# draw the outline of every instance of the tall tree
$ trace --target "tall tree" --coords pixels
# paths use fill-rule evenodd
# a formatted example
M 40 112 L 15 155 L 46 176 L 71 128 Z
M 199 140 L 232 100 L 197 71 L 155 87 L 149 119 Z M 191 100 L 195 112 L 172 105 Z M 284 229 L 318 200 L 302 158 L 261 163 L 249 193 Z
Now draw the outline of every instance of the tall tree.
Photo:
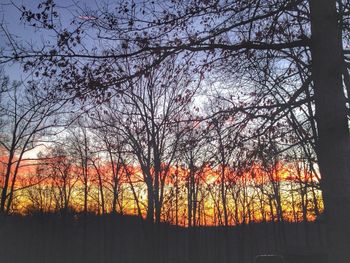
M 312 75 L 314 86 L 317 126 L 318 130 L 317 151 L 318 159 L 322 178 L 321 185 L 325 207 L 326 218 L 327 217 L 330 240 L 330 244 L 333 262 L 342 262 L 349 257 L 350 237 L 350 229 L 348 225 L 350 218 L 350 167 L 349 163 L 350 149 L 350 142 L 348 120 L 348 109 L 346 105 L 347 99 L 344 93 L 343 80 L 343 73 L 342 66 L 344 62 L 342 44 L 342 33 L 339 24 L 339 17 L 336 5 L 337 1 L 318 1 L 310 0 L 311 35 Z
M 129 146 L 129 150 L 133 155 L 138 164 L 141 169 L 147 189 L 147 220 L 160 222 L 164 197 L 164 189 L 165 183 L 170 172 L 171 165 L 173 165 L 178 147 L 178 143 L 185 130 L 185 123 L 189 117 L 188 111 L 198 86 L 193 84 L 196 80 L 191 80 L 186 67 L 177 64 L 175 57 L 167 61 L 162 68 L 155 68 L 149 71 L 146 76 L 142 76 L 134 80 L 128 82 L 119 87 L 115 87 L 111 94 L 112 98 L 102 106 L 102 111 L 105 113 L 102 122 L 109 129 L 111 133 L 120 134 L 125 141 Z M 132 64 L 125 63 L 123 70 L 131 73 Z

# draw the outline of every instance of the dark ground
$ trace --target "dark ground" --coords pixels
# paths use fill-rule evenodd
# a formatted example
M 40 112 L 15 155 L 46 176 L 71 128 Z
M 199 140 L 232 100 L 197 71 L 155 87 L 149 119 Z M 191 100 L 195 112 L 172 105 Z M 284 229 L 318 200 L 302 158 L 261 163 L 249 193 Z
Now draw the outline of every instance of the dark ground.
M 102 217 L 90 215 L 86 217 L 49 215 L 23 216 L 9 216 L 0 218 L 0 262 L 9 263 L 69 263 L 92 262 L 96 263 L 113 262 L 132 263 L 136 262 L 193 263 L 222 263 L 247 263 L 254 262 L 255 255 L 262 254 L 283 254 L 287 263 L 310 263 L 315 262 L 322 263 L 327 261 L 324 227 L 317 223 L 287 223 L 283 224 L 263 223 L 226 228 L 220 227 L 205 227 L 189 229 L 162 224 L 157 226 L 145 222 L 135 217 L 127 216 L 109 215 Z

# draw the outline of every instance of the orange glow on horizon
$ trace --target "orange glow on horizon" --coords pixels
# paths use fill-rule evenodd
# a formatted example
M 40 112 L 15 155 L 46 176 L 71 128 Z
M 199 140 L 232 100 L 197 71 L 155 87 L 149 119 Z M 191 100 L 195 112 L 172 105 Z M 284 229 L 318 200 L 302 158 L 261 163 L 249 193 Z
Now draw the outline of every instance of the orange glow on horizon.
M 303 221 L 302 210 L 300 206 L 299 188 L 312 183 L 317 183 L 316 176 L 306 169 L 300 169 L 299 164 L 279 162 L 270 170 L 263 169 L 259 164 L 255 163 L 250 168 L 240 172 L 228 167 L 224 169 L 224 179 L 222 183 L 222 167 L 206 164 L 192 172 L 185 166 L 171 166 L 167 169 L 163 164 L 160 176 L 165 178 L 163 192 L 162 221 L 184 226 L 188 226 L 188 200 L 190 175 L 195 182 L 198 214 L 196 220 L 196 225 L 223 225 L 223 208 L 221 188 L 224 184 L 230 226 L 243 223 L 278 220 L 276 200 L 270 200 L 266 197 L 278 194 L 273 190 L 276 184 L 279 188 L 284 221 Z M 83 203 L 82 189 L 84 188 L 81 167 L 77 164 L 73 164 L 70 168 L 71 178 L 63 185 L 63 179 L 50 174 L 50 161 L 47 167 L 40 170 L 40 164 L 24 161 L 19 169 L 15 189 L 24 189 L 15 192 L 20 193 L 16 198 L 12 209 L 20 213 L 27 214 L 41 194 L 41 198 L 47 198 L 46 203 L 42 209 L 52 212 L 58 208 L 56 199 L 62 195 L 62 189 L 71 191 L 69 198 L 69 206 L 78 211 L 82 211 Z M 147 186 L 144 181 L 144 176 L 140 167 L 129 165 L 123 165 L 118 174 L 118 213 L 137 215 L 141 213 L 142 217 L 146 219 L 147 209 Z M 105 205 L 105 212 L 112 212 L 111 204 L 114 180 L 111 168 L 111 163 L 100 161 L 96 167 L 90 165 L 87 171 L 89 178 L 88 186 L 89 190 L 88 205 L 89 212 L 101 213 L 101 197 L 99 175 L 103 177 L 103 194 Z M 317 195 L 315 201 L 320 213 L 324 209 L 319 191 L 313 190 Z M 316 214 L 308 213 L 306 217 L 311 221 L 316 219 Z M 50 160 L 55 164 L 63 159 Z M 4 165 L 1 165 L 0 172 L 4 173 Z M 309 201 L 307 210 L 311 209 Z M 6 157 L 0 157 L 6 161 Z M 310 199 L 311 191 L 308 195 Z

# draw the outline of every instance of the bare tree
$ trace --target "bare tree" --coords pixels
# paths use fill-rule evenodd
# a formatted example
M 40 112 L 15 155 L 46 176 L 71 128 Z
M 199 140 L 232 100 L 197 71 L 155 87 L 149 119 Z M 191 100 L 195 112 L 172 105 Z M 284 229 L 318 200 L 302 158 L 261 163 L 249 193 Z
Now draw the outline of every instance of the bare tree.
M 141 168 L 148 191 L 147 194 L 148 198 L 147 219 L 153 221 L 154 215 L 156 222 L 160 222 L 162 205 L 164 198 L 164 185 L 175 156 L 178 146 L 178 142 L 182 135 L 183 131 L 181 122 L 186 121 L 186 112 L 198 86 L 193 86 L 185 69 L 181 69 L 181 66 L 176 64 L 176 60 L 172 59 L 162 68 L 156 69 L 152 71 L 146 76 L 142 76 L 135 82 L 128 82 L 122 92 L 115 90 L 115 103 L 109 102 L 104 109 L 106 116 L 104 120 L 104 124 L 114 129 L 124 137 L 137 161 Z M 126 71 L 131 65 L 126 65 Z
M 47 159 L 45 167 L 45 172 L 48 176 L 52 183 L 53 189 L 54 194 L 56 202 L 56 209 L 64 213 L 68 213 L 69 209 L 73 207 L 73 205 L 71 202 L 74 187 L 78 180 L 78 176 L 74 170 L 74 161 L 67 151 L 62 145 L 54 145 L 48 152 L 46 157 Z
M 5 162 L 6 169 L 1 195 L 0 213 L 9 212 L 13 196 L 15 190 L 16 182 L 20 166 L 25 157 L 25 154 L 37 148 L 45 142 L 45 136 L 56 132 L 53 128 L 60 124 L 57 119 L 66 102 L 63 100 L 59 101 L 54 95 L 50 95 L 46 93 L 27 89 L 21 82 L 15 82 L 8 90 L 1 105 L 1 111 L 5 112 L 2 118 L 4 125 L 1 136 L 1 146 L 6 152 L 7 159 Z
M 88 129 L 85 124 L 82 123 L 82 119 L 78 117 L 77 123 L 70 131 L 70 136 L 69 140 L 71 148 L 71 154 L 76 161 L 79 168 L 79 176 L 82 183 L 83 201 L 83 211 L 86 216 L 88 209 L 88 203 L 90 187 L 91 173 L 91 161 L 93 157 L 92 149 L 91 140 L 88 134 Z

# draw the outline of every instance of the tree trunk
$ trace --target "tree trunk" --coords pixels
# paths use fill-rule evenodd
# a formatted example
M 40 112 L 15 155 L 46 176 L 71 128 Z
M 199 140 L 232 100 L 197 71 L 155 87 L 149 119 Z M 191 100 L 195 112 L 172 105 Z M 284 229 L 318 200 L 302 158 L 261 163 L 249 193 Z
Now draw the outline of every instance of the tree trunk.
M 10 151 L 9 158 L 7 163 L 7 167 L 5 176 L 5 180 L 1 194 L 0 210 L 0 214 L 5 212 L 5 205 L 6 203 L 8 186 L 10 178 L 11 172 L 12 163 L 14 155 L 14 151 Z
M 349 156 L 350 150 L 349 132 L 347 116 L 346 101 L 343 89 L 342 76 L 342 41 L 337 19 L 336 0 L 310 0 L 312 43 L 311 53 L 312 57 L 312 74 L 314 86 L 316 115 L 318 131 L 317 152 L 320 170 L 322 177 L 321 186 L 325 208 L 325 212 L 328 230 L 330 254 L 329 262 L 335 263 L 344 262 L 348 262 L 350 255 L 350 178 Z
M 225 180 L 225 167 L 226 169 L 224 162 L 226 161 L 223 161 L 221 168 L 221 187 L 220 187 L 222 203 L 223 207 L 224 217 L 224 224 L 227 228 L 228 224 L 228 216 L 226 198 Z
M 179 223 L 178 218 L 178 201 L 179 197 L 178 196 L 179 192 L 178 183 L 178 165 L 176 165 L 175 180 L 175 223 L 177 227 Z
M 192 182 L 191 184 L 192 178 L 192 170 L 190 170 L 189 179 L 188 177 L 187 185 L 187 189 L 188 193 L 187 198 L 187 213 L 188 227 L 191 227 L 192 225 L 192 206 L 193 202 L 192 197 L 193 197 L 192 188 Z
M 151 179 L 150 174 L 146 180 L 147 188 L 147 201 L 148 205 L 147 210 L 147 216 L 146 216 L 147 221 L 152 222 L 153 224 L 154 220 L 154 194 L 152 178 Z
M 158 169 L 156 168 L 154 169 L 158 171 L 155 171 L 154 178 L 155 176 L 154 185 L 154 193 L 153 197 L 154 199 L 155 217 L 155 221 L 158 225 L 160 223 L 161 219 L 161 205 L 159 193 L 160 191 L 160 173 Z
M 93 160 L 93 164 L 97 174 L 98 178 L 99 192 L 100 192 L 101 202 L 102 215 L 106 214 L 105 213 L 105 203 L 104 199 L 103 184 L 102 177 L 98 167 L 96 165 L 94 161 Z
M 119 156 L 117 165 L 115 162 L 114 163 L 112 152 L 110 148 L 108 148 L 109 159 L 111 163 L 111 167 L 113 176 L 113 190 L 112 209 L 111 213 L 116 214 L 117 212 L 117 208 L 118 194 L 118 178 L 119 172 L 121 168 L 120 160 L 120 156 Z
M 88 205 L 88 190 L 87 179 L 85 176 L 84 181 L 84 214 L 87 215 Z

